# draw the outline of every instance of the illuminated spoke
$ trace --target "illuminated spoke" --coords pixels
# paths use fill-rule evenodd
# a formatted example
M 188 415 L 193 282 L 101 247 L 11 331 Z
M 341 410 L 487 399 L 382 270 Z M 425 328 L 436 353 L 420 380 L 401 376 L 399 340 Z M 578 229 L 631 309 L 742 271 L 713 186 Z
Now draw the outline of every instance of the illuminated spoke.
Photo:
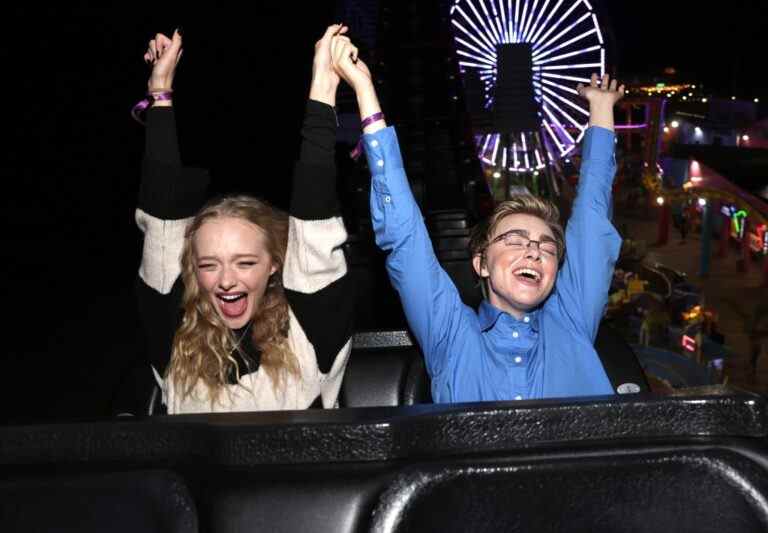
M 564 36 L 571 32 L 575 28 L 582 22 L 590 17 L 591 14 L 587 13 L 573 23 L 569 25 L 554 37 L 545 42 L 540 43 L 534 46 L 534 54 L 540 53 L 542 48 L 548 46 L 552 46 L 560 40 Z
M 528 35 L 532 35 L 536 32 L 540 22 L 551 0 L 545 0 L 545 1 L 535 21 L 530 28 L 529 33 L 526 37 L 528 37 Z
M 540 34 L 548 28 L 550 22 L 555 14 L 559 9 L 564 2 L 564 0 L 559 0 L 556 5 L 550 13 L 545 21 L 533 36 L 531 37 L 530 42 L 534 43 L 538 41 Z
M 592 51 L 600 50 L 602 48 L 598 45 L 590 47 L 560 55 L 555 57 L 533 63 L 536 65 L 542 65 L 563 59 L 580 55 L 586 54 Z
M 546 79 L 541 81 L 543 82 L 541 83 L 551 86 L 578 96 L 578 92 L 576 89 L 559 84 Z
M 542 78 L 549 78 L 560 79 L 584 83 L 588 83 L 591 81 L 590 78 L 584 77 L 579 77 L 563 75 L 556 74 L 549 72 L 541 72 L 540 74 Z
M 556 23 L 551 26 L 549 30 L 548 30 L 535 41 L 533 42 L 546 42 L 550 34 L 557 30 L 560 26 L 567 18 L 578 6 L 580 4 L 580 0 L 577 0 L 558 20 Z
M 565 48 L 571 45 L 596 33 L 596 29 L 593 29 L 583 33 L 578 36 L 571 39 L 555 47 L 544 50 L 537 54 L 534 54 L 534 60 L 540 59 L 545 57 L 557 51 Z

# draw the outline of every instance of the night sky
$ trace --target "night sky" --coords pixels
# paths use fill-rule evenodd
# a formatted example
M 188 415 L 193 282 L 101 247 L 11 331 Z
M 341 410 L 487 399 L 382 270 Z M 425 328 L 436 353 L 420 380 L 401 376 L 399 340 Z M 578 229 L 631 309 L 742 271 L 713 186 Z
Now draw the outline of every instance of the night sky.
M 758 0 L 737 0 L 726 2 L 711 2 L 684 0 L 647 0 L 639 3 L 620 0 L 604 0 L 599 3 L 608 15 L 604 19 L 613 30 L 619 67 L 622 74 L 654 74 L 668 66 L 675 66 L 679 72 L 690 74 L 690 79 L 702 83 L 717 96 L 736 96 L 740 98 L 768 97 L 768 74 L 766 70 L 765 52 L 768 47 L 768 5 Z
M 0 387 L 8 395 L 35 375 L 38 388 L 65 399 L 73 387 L 103 398 L 116 386 L 118 372 L 105 346 L 120 343 L 122 312 L 126 307 L 139 257 L 139 238 L 133 222 L 144 130 L 129 117 L 130 107 L 142 96 L 148 73 L 141 59 L 147 40 L 157 31 L 169 33 L 179 24 L 184 29 L 185 53 L 177 75 L 175 101 L 185 162 L 212 167 L 215 192 L 252 189 L 281 206 L 286 204 L 290 170 L 298 145 L 298 132 L 309 80 L 313 43 L 335 18 L 336 1 L 282 3 L 231 3 L 226 7 L 188 2 L 134 3 L 69 3 L 56 7 L 17 3 L 3 14 L 0 57 L 3 67 L 3 155 L 0 159 L 0 174 L 3 178 L 2 217 L 5 236 L 3 290 L 7 301 L 6 346 Z M 768 16 L 762 2 L 738 0 L 716 3 L 670 0 L 595 0 L 613 47 L 610 52 L 620 77 L 652 76 L 671 65 L 693 82 L 702 83 L 712 95 L 762 98 L 762 116 L 768 114 L 768 77 L 764 55 L 768 47 Z M 47 415 L 82 413 L 81 403 L 58 400 L 59 408 L 46 411 Z M 38 408 L 30 405 L 24 413 L 41 414 Z

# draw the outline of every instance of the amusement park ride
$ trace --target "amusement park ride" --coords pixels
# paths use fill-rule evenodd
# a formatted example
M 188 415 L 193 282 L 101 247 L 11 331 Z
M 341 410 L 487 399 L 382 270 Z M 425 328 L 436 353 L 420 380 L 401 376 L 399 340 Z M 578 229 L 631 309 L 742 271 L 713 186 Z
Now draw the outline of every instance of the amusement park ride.
M 464 80 L 470 113 L 473 118 L 478 155 L 490 187 L 497 199 L 504 199 L 518 186 L 544 196 L 559 196 L 562 171 L 561 162 L 576 150 L 587 128 L 589 112 L 585 102 L 579 98 L 575 88 L 578 83 L 588 83 L 592 72 L 603 74 L 606 68 L 606 47 L 596 13 L 588 1 L 512 0 L 456 0 L 450 10 L 459 68 Z

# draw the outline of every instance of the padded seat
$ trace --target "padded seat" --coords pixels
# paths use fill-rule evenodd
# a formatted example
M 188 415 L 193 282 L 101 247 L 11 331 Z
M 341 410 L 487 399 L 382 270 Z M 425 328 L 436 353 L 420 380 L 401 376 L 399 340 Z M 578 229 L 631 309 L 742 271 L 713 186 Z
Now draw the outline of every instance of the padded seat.
M 356 333 L 353 339 L 353 345 L 339 397 L 339 406 L 344 407 L 366 407 L 411 405 L 431 402 L 430 384 L 420 349 L 406 331 L 379 331 Z
M 198 531 L 198 518 L 194 499 L 184 480 L 176 472 L 161 470 L 88 474 L 57 474 L 49 476 L 7 477 L 0 482 L 0 515 L 3 533 L 56 531 L 77 532 L 143 532 L 194 533 Z

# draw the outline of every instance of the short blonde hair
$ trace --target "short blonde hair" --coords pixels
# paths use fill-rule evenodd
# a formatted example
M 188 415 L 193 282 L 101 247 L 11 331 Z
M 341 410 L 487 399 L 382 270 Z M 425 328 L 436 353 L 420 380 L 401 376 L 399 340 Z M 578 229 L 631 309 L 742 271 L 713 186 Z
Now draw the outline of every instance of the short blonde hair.
M 527 194 L 521 194 L 514 197 L 497 205 L 492 214 L 473 228 L 470 240 L 469 247 L 472 257 L 483 253 L 490 243 L 501 221 L 510 215 L 523 214 L 534 216 L 544 221 L 552 232 L 558 248 L 558 261 L 561 263 L 565 255 L 565 244 L 564 231 L 560 221 L 560 215 L 559 210 L 553 202 Z

